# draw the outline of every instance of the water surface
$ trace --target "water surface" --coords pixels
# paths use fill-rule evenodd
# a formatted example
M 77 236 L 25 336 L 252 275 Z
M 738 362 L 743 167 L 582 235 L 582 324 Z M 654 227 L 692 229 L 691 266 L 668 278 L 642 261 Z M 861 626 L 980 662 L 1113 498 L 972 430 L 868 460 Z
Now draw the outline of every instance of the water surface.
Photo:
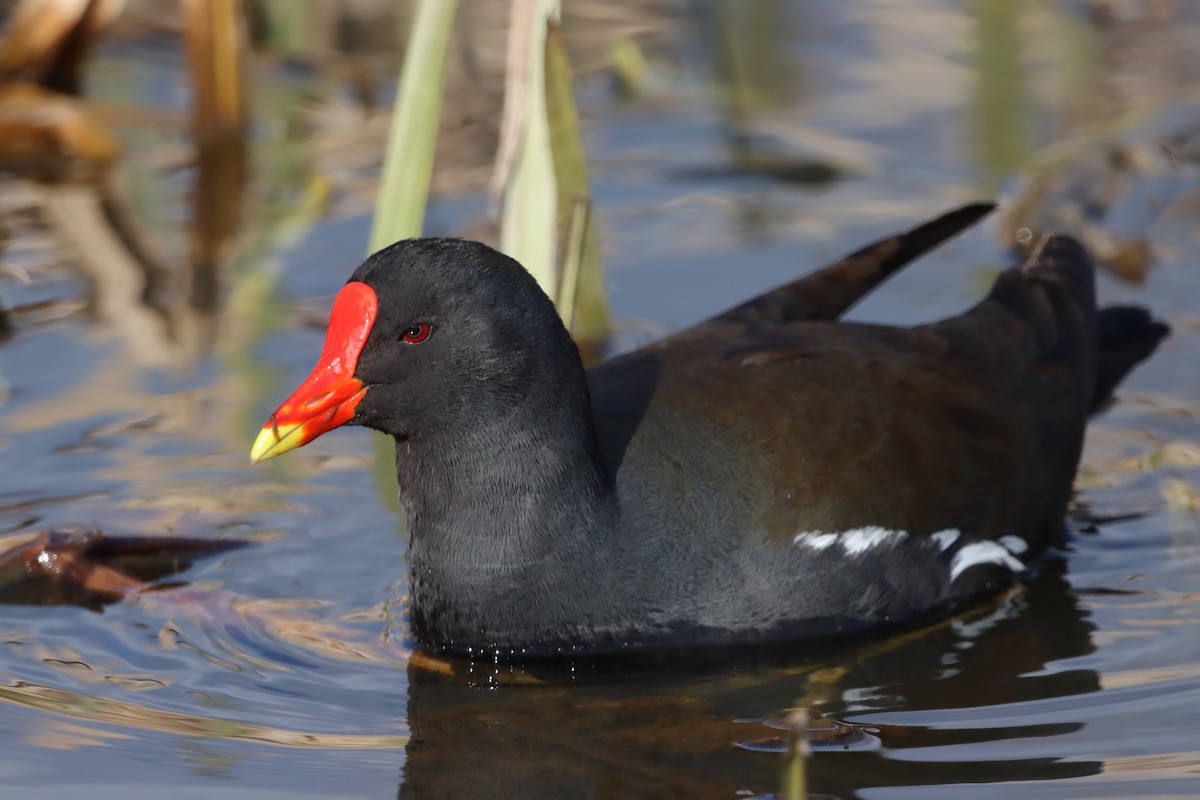
M 157 247 L 166 271 L 159 308 L 124 294 L 117 268 L 87 271 L 86 197 L 5 179 L 0 208 L 10 233 L 1 292 L 18 313 L 16 335 L 0 347 L 0 535 L 84 524 L 116 534 L 247 540 L 251 545 L 201 560 L 180 576 L 185 586 L 91 609 L 70 605 L 5 605 L 0 616 L 0 780 L 12 797 L 417 797 L 749 797 L 777 789 L 782 714 L 796 705 L 861 729 L 858 736 L 817 746 L 809 790 L 842 798 L 1144 798 L 1200 796 L 1200 518 L 1194 504 L 1200 478 L 1197 169 L 1187 150 L 1200 122 L 1195 96 L 1200 13 L 1188 5 L 1124 4 L 1024 4 L 924 0 L 908 3 L 775 2 L 765 20 L 737 12 L 738 4 L 645 4 L 640 29 L 657 76 L 642 99 L 619 100 L 602 72 L 584 76 L 581 92 L 619 350 L 651 340 L 952 205 L 1000 194 L 1002 214 L 909 269 L 853 311 L 854 318 L 908 324 L 956 312 L 974 302 L 1010 257 L 1004 235 L 1016 208 L 1033 207 L 1029 219 L 1123 242 L 1144 236 L 1156 256 L 1140 284 L 1102 274 L 1102 300 L 1150 305 L 1176 332 L 1090 430 L 1072 546 L 1027 589 L 967 616 L 901 638 L 765 663 L 752 661 L 706 668 L 514 673 L 459 663 L 451 674 L 410 661 L 403 624 L 404 527 L 378 441 L 365 431 L 347 430 L 254 468 L 245 457 L 260 422 L 312 367 L 329 299 L 364 254 L 371 178 L 381 153 L 380 119 L 359 117 L 337 72 L 267 61 L 256 64 L 252 172 L 234 254 L 223 263 L 215 304 L 189 291 L 190 164 L 180 152 L 187 80 L 172 39 L 115 36 L 90 74 L 93 97 L 156 109 L 166 124 L 123 123 L 118 191 Z M 486 204 L 466 166 L 430 211 L 430 233 L 475 231 Z

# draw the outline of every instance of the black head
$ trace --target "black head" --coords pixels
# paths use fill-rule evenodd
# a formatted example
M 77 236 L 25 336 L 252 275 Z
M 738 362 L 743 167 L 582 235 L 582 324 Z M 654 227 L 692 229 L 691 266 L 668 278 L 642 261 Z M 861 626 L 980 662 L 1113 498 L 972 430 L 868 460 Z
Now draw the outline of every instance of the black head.
M 547 367 L 557 380 L 571 379 L 581 371 L 578 353 L 554 307 L 532 276 L 516 261 L 480 243 L 454 239 L 419 239 L 400 242 L 370 257 L 351 277 L 373 288 L 379 299 L 378 315 L 359 358 L 356 376 L 368 389 L 351 422 L 383 431 L 401 439 L 416 435 L 433 435 L 449 428 L 465 428 L 480 420 L 502 417 L 521 404 Z
M 478 242 L 442 238 L 404 240 L 374 254 L 356 270 L 335 301 L 324 351 L 311 375 L 268 421 L 251 455 L 255 461 L 287 451 L 341 424 L 363 425 L 388 433 L 400 440 L 437 436 L 503 418 L 528 405 L 535 395 L 539 404 L 584 405 L 573 413 L 587 413 L 585 381 L 577 350 L 553 306 L 534 278 L 516 261 Z

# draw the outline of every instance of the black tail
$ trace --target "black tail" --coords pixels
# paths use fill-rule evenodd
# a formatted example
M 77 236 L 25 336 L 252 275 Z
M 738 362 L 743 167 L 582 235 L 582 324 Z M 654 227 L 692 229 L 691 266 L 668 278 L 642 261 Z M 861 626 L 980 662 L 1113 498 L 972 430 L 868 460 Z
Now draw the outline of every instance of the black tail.
M 1147 309 L 1131 306 L 1112 306 L 1100 310 L 1097 317 L 1098 353 L 1095 379 L 1090 410 L 1092 414 L 1102 411 L 1109 403 L 1116 387 L 1135 366 L 1150 355 L 1170 332 L 1169 325 L 1152 318 Z

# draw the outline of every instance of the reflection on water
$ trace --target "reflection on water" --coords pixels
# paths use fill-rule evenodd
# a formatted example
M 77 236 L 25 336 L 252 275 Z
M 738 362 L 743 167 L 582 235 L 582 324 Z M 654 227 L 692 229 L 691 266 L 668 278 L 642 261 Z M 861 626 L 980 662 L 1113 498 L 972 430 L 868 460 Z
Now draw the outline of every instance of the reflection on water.
M 0 219 L 8 234 L 0 288 L 15 335 L 0 344 L 0 536 L 27 543 L 41 529 L 100 528 L 109 535 L 249 543 L 136 579 L 187 583 L 104 601 L 70 592 L 17 596 L 23 603 L 67 600 L 83 604 L 0 606 L 0 773 L 7 791 L 53 798 L 83 789 L 127 797 L 238 795 L 457 797 L 724 797 L 762 795 L 777 789 L 779 719 L 793 706 L 814 708 L 833 732 L 810 761 L 810 790 L 845 799 L 1012 796 L 1080 798 L 1200 796 L 1200 524 L 1195 501 L 1200 472 L 1196 214 L 1195 105 L 1200 10 L 1188 4 L 917 2 L 902 13 L 877 2 L 672 3 L 567 3 L 567 37 L 575 49 L 620 348 L 676 328 L 934 212 L 1011 186 L 1001 222 L 960 239 L 898 277 L 853 313 L 857 318 L 907 323 L 954 312 L 971 303 L 1005 256 L 994 235 L 1041 220 L 1080 231 L 1115 269 L 1100 280 L 1105 301 L 1149 304 L 1177 330 L 1088 437 L 1079 518 L 1100 522 L 1097 536 L 1081 525 L 1071 553 L 1027 589 L 969 616 L 883 643 L 731 664 L 508 670 L 412 655 L 403 630 L 403 524 L 370 435 L 353 430 L 252 470 L 244 452 L 270 403 L 310 369 L 330 297 L 362 256 L 387 111 L 379 76 L 392 72 L 386 9 L 366 27 L 382 50 L 341 45 L 304 64 L 260 60 L 252 66 L 253 118 L 247 151 L 190 159 L 183 55 L 153 19 L 119 23 L 87 82 L 124 148 L 118 171 L 102 187 L 45 187 L 6 177 L 0 185 Z M 443 129 L 431 233 L 477 231 L 498 113 L 504 3 L 464 17 L 447 78 L 457 87 Z M 634 35 L 655 75 L 639 96 L 609 95 L 603 67 L 614 43 Z M 305 57 L 301 26 L 271 47 Z
M 768 792 L 774 788 L 771 760 L 748 756 L 731 744 L 761 741 L 775 732 L 769 721 L 785 705 L 818 706 L 827 716 L 867 727 L 882 747 L 852 743 L 820 748 L 809 769 L 813 786 L 845 798 L 866 787 L 1051 780 L 1099 774 L 1100 761 L 1045 758 L 1040 751 L 1013 758 L 1011 746 L 1080 731 L 1084 723 L 1063 718 L 1004 725 L 985 722 L 947 732 L 937 722 L 956 718 L 953 710 L 978 707 L 983 685 L 992 719 L 1008 714 L 1002 709 L 1100 691 L 1099 674 L 1089 669 L 1043 672 L 1050 663 L 1091 653 L 1090 624 L 1063 580 L 1047 575 L 1033 587 L 985 613 L 828 659 L 777 666 L 735 664 L 719 673 L 593 676 L 547 687 L 502 687 L 473 692 L 463 691 L 461 675 L 449 678 L 410 668 L 409 722 L 413 736 L 401 797 L 573 797 L 597 791 L 601 796 L 731 797 L 738 791 Z M 936 748 L 968 749 L 981 743 L 977 757 L 929 758 Z M 466 756 L 474 763 L 471 770 L 454 767 Z
M 393 748 L 405 745 L 406 736 L 363 736 L 282 730 L 264 727 L 233 720 L 171 712 L 124 702 L 115 702 L 53 688 L 22 683 L 0 688 L 0 701 L 28 706 L 95 723 L 135 728 L 142 731 L 168 733 L 191 737 L 235 739 L 289 747 L 330 749 L 347 748 Z M 108 680 L 119 683 L 125 688 L 148 689 L 161 687 L 163 682 L 148 678 L 124 678 L 119 680 L 112 676 L 105 676 Z M 75 725 L 68 728 L 74 733 L 97 730 L 91 727 Z M 91 669 L 81 662 L 73 662 L 70 666 Z M 123 738 L 133 738 L 126 734 L 117 734 Z

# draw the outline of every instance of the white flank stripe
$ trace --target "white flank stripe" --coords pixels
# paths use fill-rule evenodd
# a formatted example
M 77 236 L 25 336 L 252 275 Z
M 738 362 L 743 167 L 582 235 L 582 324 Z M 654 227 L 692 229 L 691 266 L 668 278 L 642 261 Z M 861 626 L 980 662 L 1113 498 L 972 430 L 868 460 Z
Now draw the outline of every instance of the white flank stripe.
M 985 540 L 970 543 L 964 546 L 954 555 L 950 570 L 950 577 L 952 581 L 957 579 L 964 571 L 979 564 L 992 563 L 1004 566 L 1016 572 L 1023 570 L 1025 566 L 998 542 Z
M 847 531 L 841 535 L 841 545 L 848 555 L 859 555 L 872 548 L 886 544 L 894 544 L 907 537 L 907 532 L 874 527 L 867 527 Z
M 885 545 L 893 545 L 907 538 L 907 532 L 872 526 L 847 530 L 841 533 L 831 533 L 816 531 L 807 531 L 796 534 L 794 544 L 802 545 L 817 551 L 825 550 L 838 543 L 848 555 L 860 555 L 873 548 Z
M 794 542 L 805 546 L 814 550 L 824 550 L 833 545 L 837 541 L 838 535 L 833 533 L 807 532 L 803 532 L 796 535 Z

